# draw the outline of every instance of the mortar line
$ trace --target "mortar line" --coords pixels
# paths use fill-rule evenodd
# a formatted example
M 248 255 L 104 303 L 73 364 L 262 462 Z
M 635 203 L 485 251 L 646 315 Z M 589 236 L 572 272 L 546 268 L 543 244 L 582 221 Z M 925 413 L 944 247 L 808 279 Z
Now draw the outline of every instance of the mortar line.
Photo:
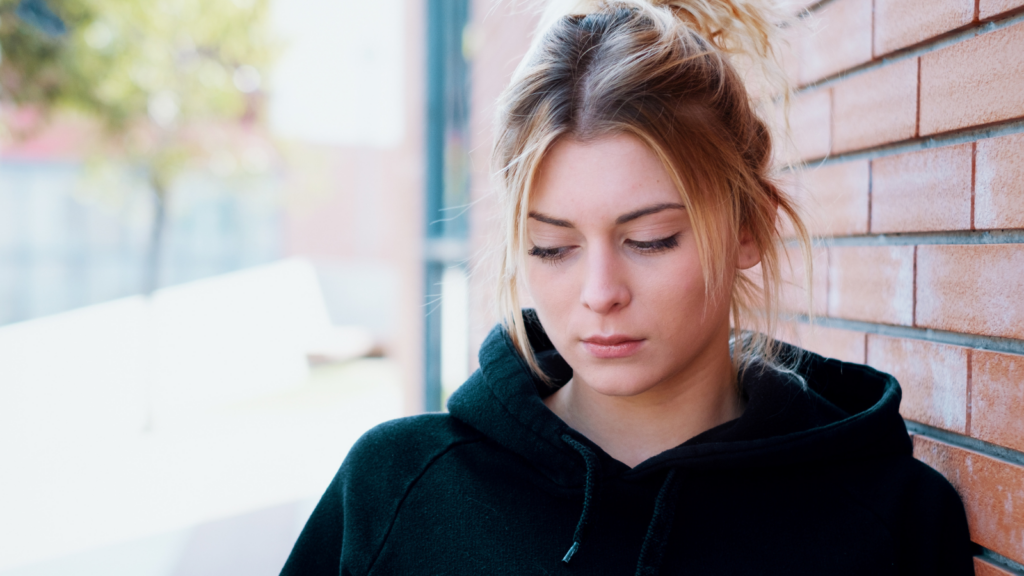
M 1007 464 L 1019 467 L 1024 466 L 1024 453 L 981 440 L 920 423 L 915 421 L 904 419 L 909 432 L 928 437 L 959 448 L 974 451 Z
M 978 546 L 982 552 L 977 556 L 1017 576 L 1024 576 L 1024 564 L 1019 563 L 982 546 Z
M 1019 117 L 998 122 L 924 137 L 905 140 L 855 151 L 806 160 L 801 164 L 806 169 L 813 169 L 821 166 L 866 159 L 872 159 L 928 149 L 967 143 L 993 138 L 1012 135 L 1024 132 L 1024 118 Z M 782 172 L 789 172 L 788 168 Z
M 835 237 L 815 237 L 812 242 L 817 246 L 833 247 L 858 246 L 870 247 L 920 245 L 979 245 L 1024 244 L 1024 229 L 1001 229 L 999 230 L 968 230 L 928 233 L 887 233 L 856 235 Z M 789 247 L 798 245 L 796 240 L 787 240 L 786 243 Z
M 913 250 L 913 270 L 912 293 L 912 320 L 911 325 L 917 327 L 916 319 L 917 305 L 918 297 L 917 292 L 918 258 L 918 245 L 914 245 Z
M 921 114 L 921 82 L 922 58 L 918 57 L 917 60 L 916 100 L 915 121 L 915 129 L 914 138 L 920 138 Z
M 983 336 L 928 328 L 883 324 L 823 316 L 817 316 L 812 323 L 808 315 L 788 315 L 785 319 L 802 323 L 898 338 L 918 340 L 988 351 L 1019 355 L 1024 355 L 1024 340 L 992 336 Z
M 873 167 L 874 161 L 869 159 L 868 164 L 869 181 L 868 184 L 868 214 L 867 231 L 869 235 L 872 231 L 872 221 L 873 199 L 873 184 L 874 180 Z
M 973 350 L 969 349 L 966 353 L 966 406 L 965 429 L 965 434 L 969 437 L 972 433 L 972 391 L 973 369 Z
M 970 229 L 975 231 L 976 227 L 975 225 L 976 187 L 977 163 L 977 142 L 973 142 L 971 152 L 971 176 L 970 199 Z
M 875 48 L 876 44 L 876 0 L 871 0 L 871 52 L 873 61 L 877 57 Z

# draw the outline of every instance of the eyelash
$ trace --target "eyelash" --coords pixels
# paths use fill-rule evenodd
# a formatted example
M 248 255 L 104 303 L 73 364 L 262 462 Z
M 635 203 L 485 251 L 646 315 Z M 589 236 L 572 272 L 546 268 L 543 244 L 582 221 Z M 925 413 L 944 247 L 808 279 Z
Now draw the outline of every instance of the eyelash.
M 565 254 L 566 248 L 559 247 L 557 248 L 547 248 L 535 246 L 529 250 L 528 255 L 553 262 L 558 262 L 565 258 Z
M 678 234 L 664 238 L 646 242 L 632 241 L 628 241 L 636 250 L 647 254 L 660 252 L 672 249 L 678 246 Z
M 652 254 L 661 252 L 672 249 L 678 246 L 678 233 L 669 237 L 650 241 L 637 241 L 627 240 L 627 243 L 640 253 L 645 254 Z M 533 246 L 528 252 L 529 255 L 551 262 L 559 262 L 565 258 L 568 249 L 564 247 L 547 248 L 543 247 Z

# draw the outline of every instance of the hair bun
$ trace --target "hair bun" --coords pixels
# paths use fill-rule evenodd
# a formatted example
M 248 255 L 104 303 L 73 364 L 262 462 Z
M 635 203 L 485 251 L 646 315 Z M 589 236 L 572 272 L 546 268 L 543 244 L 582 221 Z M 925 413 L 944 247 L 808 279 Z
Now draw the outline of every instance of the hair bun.
M 763 58 L 771 55 L 776 34 L 782 19 L 772 4 L 762 0 L 646 0 L 655 7 L 665 7 L 670 9 L 696 31 L 724 51 L 747 53 Z
M 788 96 L 789 84 L 781 63 L 778 47 L 782 28 L 794 20 L 783 8 L 786 0 L 548 0 L 541 22 L 541 29 L 546 28 L 559 18 L 569 15 L 588 14 L 626 6 L 654 9 L 665 15 L 669 14 L 705 39 L 716 48 L 729 56 L 737 70 L 744 76 L 748 88 L 754 96 Z
M 668 8 L 681 20 L 720 50 L 730 55 L 736 67 L 743 75 L 748 88 L 756 97 L 769 96 L 782 96 L 788 100 L 789 85 L 778 51 L 781 30 L 791 18 L 787 18 L 777 3 L 770 0 L 642 0 L 653 6 Z

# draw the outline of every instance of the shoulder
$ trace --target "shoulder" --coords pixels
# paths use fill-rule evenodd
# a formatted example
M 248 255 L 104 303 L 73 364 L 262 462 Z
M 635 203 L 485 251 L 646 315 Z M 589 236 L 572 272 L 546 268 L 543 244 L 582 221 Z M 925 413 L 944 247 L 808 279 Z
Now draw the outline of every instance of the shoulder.
M 902 517 L 921 504 L 951 508 L 963 508 L 958 494 L 946 478 L 926 464 L 907 454 L 871 460 L 863 460 L 847 463 L 837 478 L 840 483 L 866 506 L 870 508 L 888 525 L 894 528 L 906 519 Z
M 480 440 L 481 435 L 473 429 L 444 413 L 432 413 L 392 420 L 381 424 L 366 432 L 352 447 L 341 468 L 352 481 L 363 475 L 379 486 L 381 478 L 393 478 L 417 474 L 437 458 L 455 446 Z
M 866 463 L 856 463 L 840 482 L 862 505 L 870 510 L 888 530 L 896 545 L 903 574 L 970 574 L 972 570 L 972 550 L 964 506 L 958 493 L 948 480 L 933 468 L 909 455 L 902 455 Z
M 906 492 L 907 502 L 903 510 L 903 520 L 900 524 L 905 563 L 913 566 L 922 574 L 973 574 L 973 550 L 964 506 L 960 496 L 952 484 L 936 470 L 916 459 L 909 459 L 906 469 L 911 489 Z
M 902 464 L 905 473 L 917 492 L 933 497 L 941 497 L 941 500 L 950 503 L 954 503 L 958 506 L 962 506 L 959 496 L 953 486 L 943 475 L 927 464 L 915 458 L 906 458 Z
M 475 440 L 479 433 L 456 420 L 446 413 L 429 413 L 400 418 L 381 423 L 363 434 L 353 447 L 353 451 L 361 447 L 407 446 L 412 442 L 425 446 L 439 447 L 452 443 Z
M 908 512 L 914 519 L 913 524 L 915 530 L 927 529 L 927 525 L 937 523 L 939 529 L 950 531 L 962 530 L 964 538 L 968 538 L 965 508 L 959 494 L 955 488 L 943 475 L 927 464 L 914 458 L 909 458 L 905 465 L 908 482 L 905 497 L 907 498 Z
M 409 492 L 433 463 L 455 447 L 479 441 L 480 433 L 445 414 L 428 414 L 388 421 L 368 431 L 353 445 L 313 515 L 331 528 L 324 533 L 338 533 L 342 564 L 352 573 L 368 573 L 390 530 L 391 525 Z M 318 541 L 310 536 L 309 541 Z

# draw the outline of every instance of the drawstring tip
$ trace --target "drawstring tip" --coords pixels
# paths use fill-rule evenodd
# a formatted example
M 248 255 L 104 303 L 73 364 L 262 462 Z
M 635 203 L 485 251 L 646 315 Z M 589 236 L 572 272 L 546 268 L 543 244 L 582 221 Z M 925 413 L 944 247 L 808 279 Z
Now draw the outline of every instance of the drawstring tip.
M 574 541 L 571 547 L 561 561 L 564 563 L 569 563 L 571 559 L 578 549 L 579 543 Z

